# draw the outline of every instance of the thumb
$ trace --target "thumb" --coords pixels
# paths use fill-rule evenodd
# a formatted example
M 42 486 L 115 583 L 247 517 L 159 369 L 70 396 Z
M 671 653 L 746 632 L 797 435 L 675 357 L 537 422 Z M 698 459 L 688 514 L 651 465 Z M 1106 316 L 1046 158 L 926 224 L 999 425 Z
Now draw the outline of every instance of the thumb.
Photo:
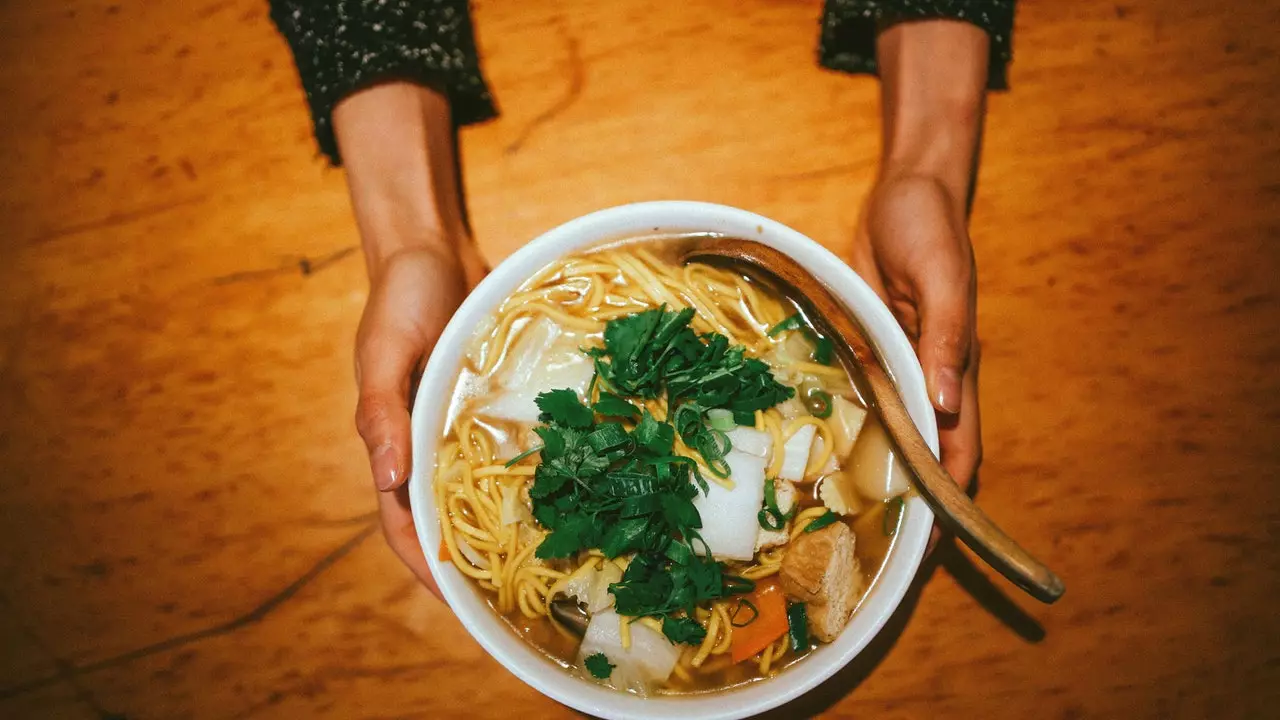
M 411 438 L 408 398 L 409 381 L 417 355 L 411 344 L 403 340 L 373 333 L 362 342 L 357 352 L 356 369 L 359 396 L 355 417 L 356 428 L 366 445 L 375 485 L 382 491 L 392 490 L 404 484 L 410 466 Z
M 969 356 L 972 333 L 972 320 L 970 283 L 971 273 L 948 273 L 935 266 L 920 288 L 920 333 L 918 351 L 931 399 L 937 410 L 952 414 L 960 413 L 962 382 Z

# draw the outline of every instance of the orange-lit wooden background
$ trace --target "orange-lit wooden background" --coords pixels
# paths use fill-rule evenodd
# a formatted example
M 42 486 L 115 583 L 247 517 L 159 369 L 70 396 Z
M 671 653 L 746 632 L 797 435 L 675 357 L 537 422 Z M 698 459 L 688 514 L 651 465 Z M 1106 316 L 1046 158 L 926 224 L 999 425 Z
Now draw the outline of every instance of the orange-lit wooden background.
M 372 530 L 373 493 L 352 421 L 351 342 L 366 286 L 342 177 L 317 159 L 292 62 L 259 0 L 88 1 L 0 4 L 0 706 L 4 718 L 403 718 L 564 716 L 568 712 L 521 684 L 484 655 L 446 610 L 415 585 Z M 1056 607 L 1036 606 L 948 550 L 884 639 L 849 671 L 779 717 L 1124 718 L 1274 718 L 1280 694 L 1280 295 L 1280 5 L 1265 1 L 1086 0 L 1020 3 L 1011 92 L 992 97 L 973 230 L 979 264 L 986 454 L 980 502 L 1063 575 L 1069 592 Z M 535 234 L 589 210 L 640 199 L 687 198 L 731 203 L 777 218 L 837 249 L 845 243 L 874 171 L 878 129 L 875 81 L 823 72 L 814 64 L 819 1 L 485 2 L 475 9 L 480 41 L 503 117 L 463 134 L 469 199 L 479 240 L 494 261 Z

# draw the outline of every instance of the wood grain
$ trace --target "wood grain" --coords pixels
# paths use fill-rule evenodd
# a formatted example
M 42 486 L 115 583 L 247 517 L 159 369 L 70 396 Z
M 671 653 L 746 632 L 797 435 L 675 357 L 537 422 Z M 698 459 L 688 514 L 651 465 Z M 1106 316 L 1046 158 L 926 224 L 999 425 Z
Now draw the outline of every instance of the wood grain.
M 317 158 L 292 60 L 259 1 L 0 3 L 0 374 L 0 597 L 0 718 L 339 718 L 562 717 L 569 713 L 504 673 L 369 533 L 373 494 L 352 424 L 351 342 L 366 288 L 342 176 Z M 1280 101 L 1280 4 L 1257 0 L 1230 3 L 1084 0 L 1019 4 L 1011 92 L 991 97 L 972 231 L 978 259 L 985 455 L 979 500 L 1017 538 L 1032 538 L 1073 589 L 1051 608 L 1025 601 L 959 551 L 944 547 L 884 636 L 843 674 L 778 717 L 1271 718 L 1280 699 L 1280 449 L 1275 428 L 1280 418 Z M 503 117 L 463 133 L 467 193 L 478 236 L 492 261 L 557 223 L 602 207 L 640 199 L 685 198 L 734 204 L 778 219 L 841 252 L 874 174 L 878 143 L 876 83 L 816 67 L 818 1 L 730 0 L 485 3 L 475 8 L 479 39 Z

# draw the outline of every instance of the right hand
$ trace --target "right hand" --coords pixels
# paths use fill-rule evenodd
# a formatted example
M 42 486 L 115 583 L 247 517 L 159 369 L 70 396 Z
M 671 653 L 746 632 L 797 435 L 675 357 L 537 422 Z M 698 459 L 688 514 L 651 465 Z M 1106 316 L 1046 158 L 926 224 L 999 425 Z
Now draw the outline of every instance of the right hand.
M 439 589 L 430 572 L 414 526 L 408 498 L 406 480 L 411 467 L 410 409 L 419 376 L 443 329 L 468 292 L 484 273 L 484 264 L 468 239 L 454 243 L 438 243 L 401 249 L 382 260 L 372 271 L 371 288 L 356 337 L 355 368 L 359 397 L 355 416 L 356 426 L 367 447 L 374 483 L 378 491 L 379 515 L 385 538 L 395 553 L 433 594 L 440 598 Z

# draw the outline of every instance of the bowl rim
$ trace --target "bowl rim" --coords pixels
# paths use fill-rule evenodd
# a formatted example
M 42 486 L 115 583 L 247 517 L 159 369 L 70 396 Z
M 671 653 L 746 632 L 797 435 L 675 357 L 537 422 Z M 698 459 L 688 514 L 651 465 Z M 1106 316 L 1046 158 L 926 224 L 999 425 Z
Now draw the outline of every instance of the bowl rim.
M 885 357 L 890 376 L 898 386 L 912 418 L 935 456 L 939 453 L 936 419 L 926 392 L 922 369 L 910 344 L 896 320 L 874 291 L 843 261 L 820 244 L 786 225 L 743 209 L 720 204 L 691 201 L 646 201 L 607 208 L 570 220 L 538 236 L 503 260 L 466 298 L 443 331 L 429 359 L 416 392 L 411 419 L 413 462 L 408 487 L 412 516 L 429 567 L 448 605 L 468 632 L 501 665 L 539 692 L 571 708 L 610 720 L 646 720 L 680 714 L 720 720 L 735 720 L 776 708 L 804 694 L 830 678 L 863 651 L 897 609 L 919 569 L 934 517 L 920 496 L 912 496 L 905 505 L 901 529 L 877 580 L 840 636 L 772 679 L 705 693 L 644 697 L 608 688 L 577 677 L 522 638 L 490 607 L 461 572 L 437 558 L 441 535 L 431 486 L 443 424 L 463 356 L 476 326 L 539 269 L 568 254 L 627 237 L 705 232 L 739 236 L 767 244 L 792 255 L 817 277 L 863 322 L 871 339 Z

